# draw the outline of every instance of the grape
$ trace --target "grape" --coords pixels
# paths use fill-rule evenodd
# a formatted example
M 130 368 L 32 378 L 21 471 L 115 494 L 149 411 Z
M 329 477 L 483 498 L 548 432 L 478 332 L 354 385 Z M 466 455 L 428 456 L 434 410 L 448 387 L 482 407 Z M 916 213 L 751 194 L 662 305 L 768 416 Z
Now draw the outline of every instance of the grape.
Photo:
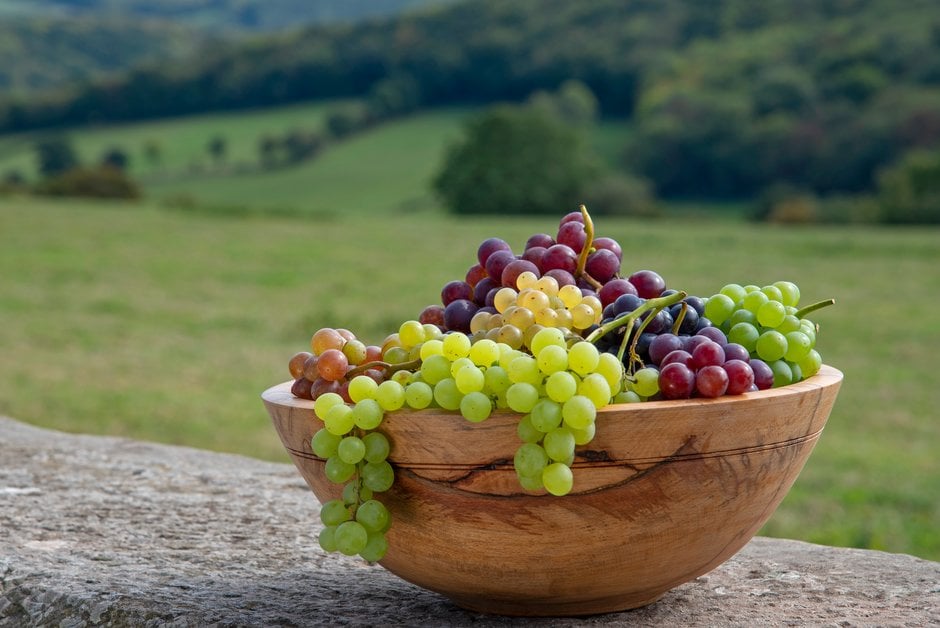
M 659 370 L 652 368 L 644 368 L 637 371 L 634 375 L 635 380 L 634 389 L 637 394 L 646 397 L 650 397 L 656 394 L 659 390 L 658 377 L 659 379 Z
M 566 349 L 555 345 L 550 345 L 543 348 L 538 355 L 537 362 L 540 370 L 545 374 L 549 374 L 568 369 L 568 353 Z
M 582 380 L 578 387 L 578 394 L 589 398 L 598 410 L 609 404 L 611 397 L 611 389 L 607 382 L 602 375 L 595 373 L 591 373 Z
M 570 372 L 560 371 L 551 374 L 545 381 L 545 390 L 549 399 L 559 403 L 563 403 L 577 393 L 577 382 Z
M 496 292 L 493 301 L 493 305 L 499 313 L 505 313 L 509 307 L 515 304 L 517 293 L 513 288 L 507 287 L 503 287 Z
M 304 375 L 304 365 L 308 358 L 314 358 L 313 353 L 302 351 L 295 354 L 290 360 L 288 366 L 291 377 L 295 379 L 299 378 Z
M 472 363 L 469 363 L 459 369 L 454 376 L 455 383 L 459 392 L 465 395 L 474 392 L 478 392 L 483 389 L 485 380 L 483 371 Z
M 698 330 L 695 335 L 704 337 L 709 339 L 723 347 L 728 343 L 727 337 L 723 331 L 719 328 L 710 326 Z
M 298 398 L 307 399 L 313 399 L 311 392 L 313 382 L 305 377 L 300 377 L 293 382 L 291 386 L 291 394 Z
M 756 314 L 745 309 L 737 309 L 723 326 L 729 329 L 739 323 L 744 322 L 756 327 L 758 324 Z
M 699 369 L 695 374 L 695 388 L 703 397 L 714 398 L 724 395 L 728 387 L 729 381 L 729 376 L 725 369 L 718 365 L 710 364 Z
M 441 300 L 444 306 L 446 306 L 459 299 L 472 300 L 473 296 L 473 288 L 467 281 L 449 281 L 443 288 L 441 292 Z
M 369 462 L 364 465 L 362 469 L 362 480 L 364 485 L 375 492 L 383 492 L 387 490 L 392 486 L 394 479 L 394 472 L 390 464 L 386 460 L 378 463 Z
M 639 296 L 643 298 L 652 298 L 659 297 L 666 287 L 664 279 L 658 274 L 650 270 L 639 270 L 630 275 L 628 279 L 635 287 Z
M 561 462 L 555 462 L 545 467 L 542 472 L 542 482 L 546 490 L 550 493 L 557 496 L 562 496 L 569 493 L 573 485 L 573 475 L 571 470 L 568 466 Z
M 786 360 L 797 363 L 807 356 L 812 348 L 812 343 L 809 336 L 800 331 L 791 331 L 784 336 L 787 342 L 787 349 L 785 355 Z
M 754 375 L 754 385 L 760 390 L 770 389 L 773 385 L 774 377 L 774 372 L 768 364 L 762 360 L 758 359 L 751 359 L 749 364 Z
M 403 385 L 395 381 L 386 381 L 379 384 L 374 394 L 374 399 L 384 411 L 393 411 L 401 408 L 405 404 Z
M 561 348 L 565 348 L 566 344 L 563 332 L 556 328 L 544 328 L 536 333 L 529 346 L 533 354 L 537 356 L 545 347 L 554 345 Z
M 446 410 L 457 410 L 460 406 L 460 401 L 462 396 L 456 385 L 455 380 L 449 377 L 436 383 L 434 387 L 434 399 L 440 406 Z
M 778 281 L 773 284 L 780 292 L 782 303 L 786 306 L 796 307 L 798 305 L 800 298 L 800 290 L 794 283 L 787 281 Z
M 324 428 L 320 428 L 314 435 L 311 440 L 311 448 L 315 455 L 321 458 L 326 459 L 336 455 L 338 450 L 338 446 L 341 441 L 342 437 L 338 435 L 333 434 Z
M 350 556 L 356 555 L 365 548 L 368 540 L 368 534 L 365 528 L 358 521 L 346 521 L 337 527 L 334 534 L 336 549 L 345 555 Z
M 321 355 L 325 350 L 332 349 L 340 350 L 347 340 L 334 329 L 328 328 L 322 328 L 313 334 L 311 341 L 311 349 L 314 355 Z
M 682 349 L 672 351 L 661 360 L 660 367 L 663 368 L 668 365 L 674 363 L 679 363 L 684 365 L 689 368 L 692 368 L 693 360 L 691 353 Z
M 385 435 L 379 432 L 371 432 L 362 437 L 362 441 L 365 447 L 364 459 L 370 463 L 379 463 L 387 459 L 390 449 L 389 441 Z
M 372 498 L 372 491 L 361 486 L 356 482 L 349 482 L 344 486 L 343 493 L 343 499 L 344 503 L 350 506 Z
M 785 306 L 780 301 L 770 300 L 761 305 L 756 313 L 758 322 L 764 327 L 775 328 L 782 324 L 787 314 Z
M 334 483 L 341 484 L 350 479 L 356 471 L 356 465 L 346 463 L 337 456 L 332 456 L 327 459 L 324 469 L 324 473 L 329 480 Z
M 567 461 L 574 456 L 576 444 L 574 435 L 571 429 L 567 427 L 558 427 L 547 433 L 544 438 L 543 446 L 547 454 L 551 460 L 561 462 Z
M 531 384 L 524 382 L 518 382 L 511 385 L 506 392 L 506 398 L 509 408 L 516 412 L 523 413 L 528 413 L 532 410 L 539 398 L 538 390 Z
M 621 379 L 623 376 L 623 366 L 616 356 L 609 353 L 602 353 L 599 357 L 598 365 L 595 371 L 603 376 L 612 390 L 619 390 Z
M 742 322 L 734 325 L 730 330 L 728 334 L 728 338 L 729 342 L 741 345 L 749 352 L 755 351 L 757 341 L 759 340 L 760 334 L 755 326 L 746 322 Z
M 597 367 L 600 360 L 600 356 L 596 346 L 589 342 L 583 341 L 578 341 L 568 350 L 568 365 L 570 369 L 579 375 L 583 376 L 593 372 Z
M 484 373 L 484 390 L 491 395 L 503 395 L 512 383 L 509 379 L 508 375 L 505 369 L 497 365 L 493 365 L 486 369 Z
M 801 372 L 804 377 L 809 377 L 816 374 L 820 369 L 822 362 L 820 355 L 816 350 L 810 350 L 804 358 L 798 362 Z
M 450 361 L 454 361 L 459 358 L 468 356 L 471 346 L 471 341 L 465 334 L 459 333 L 451 333 L 444 336 L 442 343 L 442 348 L 443 356 Z
M 577 253 L 580 253 L 586 242 L 586 233 L 584 224 L 576 221 L 570 221 L 561 225 L 557 233 L 556 239 L 556 243 L 568 246 Z
M 773 285 L 767 285 L 760 288 L 760 290 L 772 301 L 781 302 L 782 300 L 782 293 L 780 289 Z
M 340 403 L 331 407 L 323 418 L 324 426 L 330 433 L 341 436 L 350 432 L 355 425 L 355 419 L 353 413 L 353 409 L 344 403 Z
M 346 372 L 349 366 L 349 361 L 345 354 L 340 350 L 331 348 L 324 351 L 318 356 L 317 367 L 317 371 L 322 378 L 328 381 L 338 381 L 345 378 Z
M 486 271 L 482 264 L 477 263 L 469 268 L 465 276 L 465 282 L 473 288 L 483 279 L 487 277 Z
M 622 261 L 622 249 L 619 243 L 614 239 L 606 237 L 598 237 L 593 240 L 593 247 L 599 250 L 604 249 L 611 251 L 617 257 L 618 261 Z
M 363 441 L 356 436 L 346 436 L 340 441 L 337 452 L 340 459 L 350 464 L 355 464 L 362 460 L 365 454 L 366 447 Z
M 532 443 L 525 443 L 518 448 L 514 457 L 514 467 L 518 474 L 525 476 L 533 476 L 541 473 L 549 461 L 548 455 L 540 445 Z
M 408 348 L 417 346 L 424 342 L 426 338 L 424 326 L 418 321 L 414 320 L 403 322 L 399 329 L 399 337 L 403 346 Z
M 659 387 L 662 394 L 665 399 L 681 399 L 690 397 L 694 388 L 695 382 L 695 376 L 692 370 L 682 362 L 671 362 L 662 367 L 659 376 Z
M 603 284 L 612 279 L 620 269 L 620 261 L 614 253 L 606 249 L 599 249 L 588 256 L 585 269 L 594 279 Z
M 531 415 L 525 415 L 520 421 L 517 426 L 517 433 L 520 439 L 525 443 L 537 443 L 543 438 L 544 433 L 536 428 L 531 421 Z
M 579 211 L 573 211 L 568 213 L 563 217 L 559 223 L 559 227 L 564 224 L 569 222 L 573 222 L 584 223 L 584 219 L 583 214 Z
M 356 339 L 348 340 L 342 349 L 343 354 L 347 357 L 349 364 L 354 365 L 362 364 L 366 359 L 367 353 L 365 344 L 361 341 Z M 315 360 L 318 358 L 314 357 L 311 359 Z M 419 326 L 421 324 L 416 322 Z
M 723 347 L 725 352 L 725 361 L 738 360 L 747 363 L 749 360 L 749 352 L 741 345 L 737 343 L 732 343 L 730 342 Z
M 524 354 L 522 354 L 511 361 L 507 370 L 507 374 L 510 381 L 514 383 L 527 383 L 533 385 L 540 383 L 541 379 L 540 371 L 536 359 Z
M 472 300 L 477 306 L 481 306 L 485 305 L 486 298 L 491 289 L 500 287 L 493 279 L 488 276 L 478 282 L 474 287 L 473 299 Z
M 388 547 L 388 543 L 384 534 L 368 534 L 368 540 L 365 547 L 358 553 L 362 558 L 369 562 L 375 562 L 379 561 L 386 555 Z
M 660 365 L 663 359 L 667 355 L 673 351 L 682 350 L 683 344 L 681 339 L 676 335 L 668 333 L 658 335 L 652 339 L 649 348 L 649 357 L 653 364 Z
M 754 374 L 750 366 L 747 362 L 737 359 L 729 359 L 722 366 L 727 375 L 728 379 L 726 394 L 731 395 L 741 394 L 748 391 L 754 383 Z
M 755 346 L 755 350 L 760 358 L 769 363 L 783 358 L 787 351 L 788 347 L 786 337 L 774 330 L 769 330 L 762 333 L 757 340 Z
M 343 501 L 344 500 L 335 499 L 326 502 L 321 506 L 320 513 L 320 520 L 326 526 L 337 526 L 346 521 L 352 519 L 349 509 Z
M 533 312 L 538 312 L 550 306 L 550 299 L 546 294 L 539 290 L 532 288 L 522 289 L 516 301 L 518 305 Z
M 511 247 L 502 239 L 493 237 L 483 241 L 478 248 L 477 257 L 479 264 L 484 267 L 489 257 L 494 253 L 498 251 L 504 251 L 511 252 Z
M 472 422 L 481 422 L 488 418 L 492 410 L 492 403 L 489 398 L 484 393 L 474 391 L 466 394 L 460 401 L 460 410 L 462 415 L 468 420 Z
M 741 302 L 742 308 L 756 315 L 761 306 L 762 306 L 769 301 L 769 297 L 761 291 L 757 290 L 748 293 Z
M 443 318 L 444 308 L 439 305 L 429 305 L 423 309 L 419 316 L 418 320 L 423 324 L 432 324 L 438 326 L 443 326 L 444 322 Z M 369 361 L 368 354 L 365 361 Z
M 500 250 L 494 252 L 488 257 L 484 266 L 489 277 L 495 282 L 494 287 L 502 286 L 502 276 L 507 265 L 516 259 L 511 251 Z
M 596 408 L 593 402 L 588 397 L 581 395 L 574 395 L 563 404 L 562 409 L 562 414 L 563 422 L 573 429 L 580 430 L 586 429 L 590 424 L 594 422 L 596 415 Z
M 536 275 L 540 275 L 540 268 L 534 263 L 525 259 L 515 259 L 506 264 L 500 277 L 500 285 L 512 288 L 516 287 L 519 275 L 525 272 L 530 272 Z
M 335 531 L 337 529 L 333 526 L 325 526 L 318 535 L 318 543 L 323 550 L 329 552 L 333 552 L 337 550 L 337 546 L 335 540 Z
M 458 299 L 445 306 L 443 319 L 445 328 L 452 331 L 463 332 L 465 333 L 470 331 L 470 321 L 477 312 L 480 307 L 472 301 L 465 299 Z
M 732 303 L 738 303 L 746 296 L 747 292 L 744 287 L 739 284 L 727 284 L 720 289 L 719 293 L 727 296 L 731 299 Z
M 535 265 L 538 271 L 537 275 L 540 275 L 543 267 L 542 264 L 547 247 L 535 246 L 534 247 L 528 248 L 523 252 L 521 259 L 530 262 Z
M 547 248 L 555 244 L 555 240 L 550 235 L 543 233 L 539 233 L 531 236 L 527 240 L 524 248 L 527 249 L 534 247 L 540 247 Z
M 356 403 L 352 410 L 352 417 L 356 426 L 361 429 L 368 430 L 375 429 L 381 422 L 384 416 L 383 410 L 378 402 L 373 399 L 364 399 Z
M 707 341 L 696 346 L 692 352 L 692 368 L 696 369 L 700 369 L 706 366 L 713 365 L 718 366 L 724 363 L 726 359 L 725 353 L 723 349 L 718 343 L 711 341 Z
M 356 511 L 356 521 L 360 523 L 368 532 L 381 532 L 386 529 L 389 522 L 390 516 L 388 511 L 384 504 L 376 500 L 372 499 L 366 501 L 359 505 Z
M 778 387 L 788 385 L 794 381 L 793 371 L 786 361 L 782 360 L 777 360 L 769 364 L 773 373 L 773 386 Z
M 553 278 L 560 287 L 568 285 L 576 285 L 576 281 L 572 273 L 574 271 L 570 271 L 560 268 L 554 268 L 546 271 L 544 276 Z
M 562 244 L 555 244 L 547 249 L 542 259 L 542 265 L 543 271 L 550 271 L 554 269 L 562 270 L 572 274 L 576 271 L 578 258 L 576 252 L 569 246 Z
M 529 418 L 530 423 L 532 427 L 541 432 L 546 433 L 559 426 L 562 421 L 562 407 L 559 403 L 546 398 L 543 398 L 538 400 L 532 409 Z
M 593 309 L 588 305 L 584 303 L 580 303 L 571 309 L 572 323 L 575 329 L 582 330 L 587 329 L 596 322 L 596 317 Z

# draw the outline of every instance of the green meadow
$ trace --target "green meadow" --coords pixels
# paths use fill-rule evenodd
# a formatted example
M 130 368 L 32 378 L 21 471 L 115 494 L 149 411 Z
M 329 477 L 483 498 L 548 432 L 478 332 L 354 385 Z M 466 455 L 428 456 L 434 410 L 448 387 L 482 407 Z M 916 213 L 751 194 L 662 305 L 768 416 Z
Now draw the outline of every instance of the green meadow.
M 0 197 L 0 413 L 52 429 L 133 437 L 287 461 L 258 397 L 264 388 L 287 379 L 287 361 L 320 326 L 344 326 L 375 343 L 438 298 L 442 284 L 465 273 L 482 238 L 499 235 L 517 247 L 534 231 L 553 231 L 561 215 L 542 218 L 489 217 L 463 221 L 434 211 L 353 211 L 359 194 L 380 197 L 380 188 L 363 192 L 368 178 L 341 179 L 332 189 L 323 178 L 323 196 L 349 212 L 323 205 L 305 216 L 169 211 L 159 203 L 58 202 Z M 938 457 L 936 350 L 940 343 L 940 320 L 934 296 L 940 292 L 940 233 L 935 229 L 881 229 L 861 227 L 784 228 L 684 217 L 645 222 L 599 217 L 597 234 L 615 237 L 624 245 L 624 269 L 653 268 L 674 287 L 707 296 L 729 282 L 765 284 L 781 278 L 799 283 L 805 303 L 831 297 L 837 302 L 813 317 L 821 326 L 818 346 L 826 362 L 844 371 L 846 379 L 826 430 L 797 483 L 763 533 L 829 544 L 875 548 L 940 560 L 940 463 Z M 406 200 L 423 196 L 426 188 L 403 182 L 397 194 Z M 353 156 L 334 175 L 359 166 Z M 408 170 L 400 163 L 387 163 L 393 173 Z M 232 198 L 250 194 L 247 182 Z M 396 161 L 375 147 L 387 162 Z

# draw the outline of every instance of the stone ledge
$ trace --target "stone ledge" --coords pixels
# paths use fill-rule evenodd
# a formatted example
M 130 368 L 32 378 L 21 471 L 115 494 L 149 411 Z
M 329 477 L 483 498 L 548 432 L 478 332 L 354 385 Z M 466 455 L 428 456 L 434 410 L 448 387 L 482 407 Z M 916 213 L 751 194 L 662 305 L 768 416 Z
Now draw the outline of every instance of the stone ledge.
M 874 625 L 911 626 L 940 625 L 940 564 L 900 554 L 820 546 L 789 540 L 756 538 L 735 557 L 708 574 L 669 592 L 656 604 L 634 611 L 574 619 L 514 619 L 468 613 L 441 597 L 358 560 L 322 553 L 317 546 L 317 503 L 293 467 L 236 456 L 109 437 L 74 435 L 42 429 L 0 417 L 0 620 L 0 625 L 84 626 L 89 625 L 181 626 L 362 625 L 629 625 L 633 626 Z

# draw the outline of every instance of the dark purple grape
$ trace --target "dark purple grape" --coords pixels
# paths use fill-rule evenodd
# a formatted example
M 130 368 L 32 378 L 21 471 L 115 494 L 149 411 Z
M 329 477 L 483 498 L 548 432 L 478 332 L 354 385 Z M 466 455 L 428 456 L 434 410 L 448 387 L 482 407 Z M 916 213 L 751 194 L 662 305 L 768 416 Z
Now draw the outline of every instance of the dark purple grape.
M 510 245 L 500 238 L 490 238 L 483 241 L 478 248 L 477 256 L 479 264 L 485 267 L 487 259 L 496 251 L 507 251 L 511 253 L 511 249 Z
M 700 297 L 694 296 L 687 296 L 684 300 L 688 305 L 696 311 L 699 316 L 704 314 L 705 303 Z
M 507 265 L 516 259 L 514 255 L 510 251 L 502 250 L 496 250 L 487 259 L 484 265 L 487 272 L 488 276 L 498 283 L 501 282 L 502 273 Z
M 479 306 L 481 306 L 485 304 L 486 297 L 490 290 L 498 286 L 498 284 L 488 276 L 477 283 L 474 289 L 472 300 Z
M 690 397 L 694 388 L 695 382 L 695 375 L 686 365 L 679 362 L 671 362 L 662 367 L 659 376 L 659 385 L 662 396 L 666 399 L 681 399 Z
M 666 288 L 666 284 L 663 278 L 658 274 L 650 270 L 642 270 L 634 272 L 628 279 L 636 288 L 638 295 L 644 298 L 654 298 L 659 297 Z
M 650 346 L 653 340 L 658 337 L 655 333 L 652 333 L 648 332 L 641 333 L 637 339 L 636 350 L 641 357 L 648 357 Z
M 600 237 L 593 240 L 593 247 L 598 250 L 605 249 L 614 253 L 619 261 L 622 261 L 622 249 L 619 243 L 614 239 L 606 237 Z
M 671 323 L 671 319 L 665 310 L 662 310 L 650 319 L 646 326 L 645 331 L 654 334 L 658 334 L 667 331 L 669 328 Z M 649 318 L 650 312 L 648 311 L 641 316 L 641 320 L 645 320 Z
M 542 260 L 543 273 L 553 269 L 565 270 L 573 275 L 577 268 L 578 257 L 576 252 L 568 246 L 563 244 L 556 244 L 546 250 Z
M 531 235 L 524 246 L 525 250 L 535 247 L 548 248 L 556 243 L 554 239 L 550 235 L 542 233 Z
M 493 287 L 487 294 L 485 298 L 484 306 L 489 307 L 495 307 L 495 294 L 499 291 L 500 287 Z
M 695 335 L 704 336 L 722 346 L 726 345 L 728 343 L 726 335 L 719 328 L 711 326 L 712 327 L 706 327 L 697 331 Z
M 682 314 L 683 306 L 680 302 L 670 307 L 669 311 L 674 320 L 678 320 L 679 316 L 683 316 L 682 321 L 678 330 L 680 334 L 690 335 L 694 333 L 699 319 L 699 315 L 695 309 L 690 306 L 686 306 L 684 314 Z
M 541 275 L 539 268 L 533 263 L 524 259 L 517 259 L 508 263 L 503 270 L 501 277 L 501 285 L 515 289 L 517 288 L 516 282 L 519 275 L 525 272 L 533 272 L 537 277 Z
M 641 305 L 645 300 L 635 294 L 624 294 L 617 298 L 613 303 L 613 312 L 615 317 L 631 312 Z
M 746 348 L 737 343 L 727 343 L 724 347 L 726 361 L 737 360 L 742 361 L 746 363 L 749 362 L 750 358 L 749 354 Z
M 568 271 L 556 268 L 550 270 L 545 273 L 545 276 L 551 277 L 555 279 L 559 286 L 559 288 L 566 285 L 577 285 L 576 281 L 573 275 Z
M 751 368 L 754 376 L 754 385 L 760 390 L 765 390 L 773 387 L 774 376 L 773 371 L 767 363 L 759 359 L 755 358 L 750 360 L 748 364 Z
M 710 320 L 704 316 L 700 316 L 696 325 L 695 333 L 696 333 L 704 329 L 714 326 Z
M 616 278 L 604 283 L 598 294 L 602 304 L 605 307 L 624 294 L 637 294 L 635 286 L 626 279 Z
M 679 337 L 670 333 L 665 333 L 656 336 L 650 344 L 649 351 L 650 360 L 656 365 L 660 365 L 664 357 L 673 351 L 682 349 L 683 343 Z
M 556 243 L 566 245 L 573 249 L 576 253 L 580 253 L 584 246 L 587 237 L 583 223 L 575 221 L 570 221 L 560 226 L 556 239 Z
M 473 289 L 470 284 L 464 281 L 458 281 L 457 280 L 446 283 L 441 292 L 441 300 L 444 306 L 458 299 L 473 299 Z
M 527 248 L 522 255 L 522 259 L 533 263 L 539 270 L 541 272 L 543 268 L 543 260 L 547 249 L 543 247 L 537 246 L 533 247 Z
M 478 305 L 472 301 L 465 299 L 459 299 L 446 306 L 444 312 L 444 325 L 447 330 L 452 331 L 459 331 L 465 333 L 469 333 L 470 329 L 470 321 L 479 309 Z
M 602 284 L 609 282 L 620 271 L 620 262 L 614 253 L 606 249 L 599 249 L 588 256 L 586 263 L 585 269 L 589 275 Z

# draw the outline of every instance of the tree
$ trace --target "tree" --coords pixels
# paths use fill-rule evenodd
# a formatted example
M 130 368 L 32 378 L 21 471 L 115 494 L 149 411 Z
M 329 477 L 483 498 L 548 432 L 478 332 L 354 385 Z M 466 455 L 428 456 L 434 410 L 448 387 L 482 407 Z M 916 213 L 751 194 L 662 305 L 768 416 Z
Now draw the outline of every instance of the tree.
M 879 198 L 882 208 L 883 221 L 888 223 L 903 224 L 940 224 L 940 151 L 913 151 L 904 157 L 897 165 L 882 172 L 879 177 Z
M 130 160 L 127 152 L 118 146 L 114 146 L 105 151 L 101 159 L 102 165 L 110 166 L 122 171 L 127 169 Z
M 217 135 L 211 138 L 207 146 L 208 152 L 217 163 L 221 163 L 225 160 L 227 152 L 227 141 L 225 137 L 220 135 Z
M 456 213 L 465 214 L 503 213 L 508 214 L 529 214 L 556 213 L 563 209 L 577 206 L 587 186 L 598 174 L 599 168 L 581 133 L 538 108 L 503 105 L 491 108 L 467 124 L 463 139 L 449 149 L 442 167 L 434 182 L 434 188 L 449 208 Z
M 55 136 L 38 141 L 35 147 L 37 152 L 40 173 L 45 177 L 55 176 L 78 166 L 80 162 L 70 141 L 65 136 Z

